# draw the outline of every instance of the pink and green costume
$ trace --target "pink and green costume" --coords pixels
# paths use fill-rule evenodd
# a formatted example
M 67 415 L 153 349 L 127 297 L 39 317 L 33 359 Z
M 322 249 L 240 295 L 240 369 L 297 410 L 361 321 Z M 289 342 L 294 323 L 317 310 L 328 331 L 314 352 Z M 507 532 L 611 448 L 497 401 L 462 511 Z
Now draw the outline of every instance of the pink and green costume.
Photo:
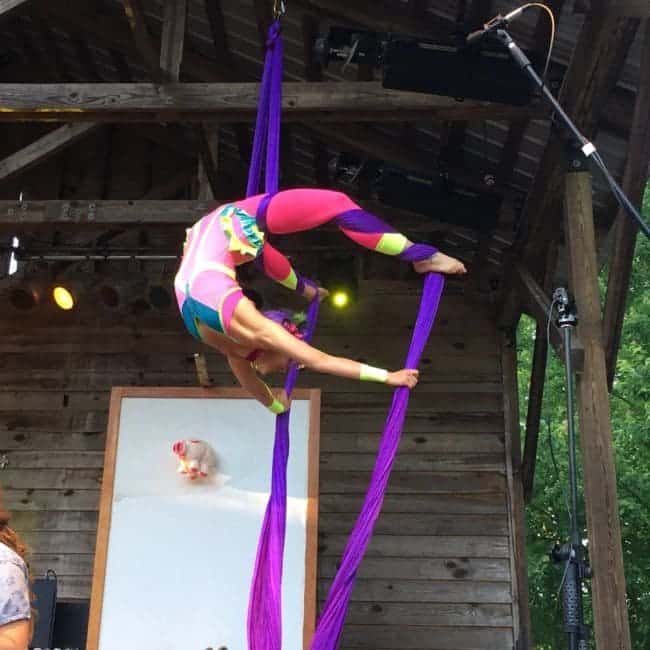
M 188 230 L 181 264 L 175 279 L 175 291 L 184 322 L 192 335 L 200 339 L 197 324 L 201 323 L 220 333 L 228 334 L 230 321 L 237 305 L 244 295 L 236 277 L 236 266 L 256 260 L 270 278 L 288 288 L 304 294 L 305 280 L 292 267 L 287 258 L 265 240 L 265 232 L 273 234 L 287 234 L 307 231 L 332 222 L 349 238 L 365 248 L 411 261 L 427 259 L 438 250 L 422 243 L 408 246 L 408 239 L 374 215 L 365 211 L 344 194 L 336 191 L 316 189 L 290 189 L 271 195 L 258 195 L 220 207 L 202 218 Z

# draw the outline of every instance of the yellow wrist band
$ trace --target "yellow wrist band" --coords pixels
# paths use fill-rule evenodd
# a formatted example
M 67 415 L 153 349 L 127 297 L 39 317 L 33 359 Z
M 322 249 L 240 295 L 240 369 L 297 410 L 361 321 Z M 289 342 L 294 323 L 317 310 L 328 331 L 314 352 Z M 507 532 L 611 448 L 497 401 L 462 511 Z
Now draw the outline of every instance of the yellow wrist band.
M 382 383 L 386 383 L 389 374 L 387 370 L 373 367 L 369 366 L 365 364 L 361 364 L 360 377 L 360 381 L 372 381 Z
M 272 403 L 267 407 L 271 412 L 277 415 L 284 413 L 286 410 L 283 404 L 278 400 L 274 398 Z

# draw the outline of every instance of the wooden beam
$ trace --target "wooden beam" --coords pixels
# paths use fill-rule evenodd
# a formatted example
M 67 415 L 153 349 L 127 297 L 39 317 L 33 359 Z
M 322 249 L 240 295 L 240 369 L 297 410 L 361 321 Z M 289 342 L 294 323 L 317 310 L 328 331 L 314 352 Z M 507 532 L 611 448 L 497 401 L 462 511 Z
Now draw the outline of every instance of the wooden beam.
M 187 169 L 179 172 L 170 179 L 151 188 L 142 198 L 142 200 L 156 200 L 173 199 L 178 195 L 180 191 L 189 186 L 196 174 L 196 169 Z
M 620 343 L 638 228 L 626 213 L 619 209 L 614 228 L 615 233 L 610 265 L 603 321 L 608 379 L 608 387 L 612 387 Z M 635 205 L 641 206 L 647 182 L 650 154 L 650 80 L 650 19 L 645 21 L 644 40 L 640 64 L 640 82 L 628 148 L 628 152 L 623 182 L 623 189 Z
M 208 200 L 212 200 L 219 195 L 220 186 L 218 173 L 219 167 L 218 157 L 219 139 L 219 129 L 218 124 L 213 124 L 203 123 L 197 127 L 197 139 L 199 151 L 199 167 L 198 174 L 199 186 L 198 199 L 203 201 Z
M 503 388 L 503 405 L 504 415 L 507 479 L 507 500 L 511 538 L 514 544 L 511 553 L 511 564 L 513 591 L 513 599 L 514 647 L 524 649 L 531 648 L 531 624 L 528 594 L 528 567 L 526 557 L 526 527 L 521 470 L 521 449 L 519 415 L 519 404 L 517 370 L 516 328 L 502 334 L 501 343 L 501 357 Z
M 611 0 L 608 4 L 607 9 L 611 14 L 623 16 L 643 18 L 650 18 L 650 0 Z
M 11 11 L 16 8 L 26 3 L 29 0 L 0 0 L 0 16 L 3 17 Z
M 52 2 L 35 4 L 34 10 L 44 17 L 52 24 L 63 31 L 79 34 L 96 44 L 111 50 L 116 50 L 130 57 L 141 60 L 142 56 L 127 22 L 118 16 L 110 14 L 103 14 L 99 17 L 89 9 L 88 3 L 77 0 L 68 0 L 64 3 Z M 186 49 L 183 57 L 182 72 L 194 80 L 216 82 L 229 80 L 216 69 L 213 61 Z M 163 79 L 159 65 L 159 53 L 157 45 L 150 36 L 152 63 L 147 65 L 148 70 L 153 72 L 152 79 Z
M 183 57 L 187 12 L 187 0 L 165 0 L 164 17 L 160 56 L 160 66 L 167 81 L 179 82 L 181 64 Z
M 578 332 L 584 348 L 584 365 L 582 374 L 577 381 L 577 391 L 583 470 L 584 493 L 587 517 L 590 562 L 593 570 L 592 589 L 595 637 L 597 650 L 630 650 L 631 646 L 627 609 L 620 522 L 618 513 L 615 466 L 602 329 L 596 248 L 593 219 L 591 178 L 588 170 L 567 173 L 565 188 L 565 231 L 569 253 L 571 284 L 578 311 Z
M 406 8 L 401 11 L 394 7 L 382 6 L 379 11 L 375 0 L 295 0 L 293 4 L 319 17 L 325 16 L 337 20 L 343 20 L 349 24 L 362 26 L 368 29 L 380 32 L 400 32 L 415 36 L 426 38 L 451 36 L 456 26 L 453 21 L 438 17 L 426 11 L 415 18 Z
M 257 83 L 201 84 L 167 84 L 160 86 L 145 83 L 125 84 L 83 84 L 0 84 L 0 121 L 68 121 L 155 122 L 202 121 L 241 122 L 252 121 L 257 110 L 259 87 Z M 446 120 L 483 119 L 518 119 L 530 114 L 530 109 L 479 101 L 466 101 L 460 104 L 451 98 L 424 94 L 386 90 L 377 82 L 335 82 L 313 83 L 287 82 L 283 89 L 283 114 L 286 121 L 344 122 L 349 121 L 398 121 L 428 119 Z
M 593 137 L 596 131 L 599 112 L 619 76 L 624 62 L 638 26 L 638 19 L 616 18 L 593 11 L 586 16 L 560 95 L 560 103 L 587 137 Z M 528 229 L 528 236 L 522 252 L 524 261 L 536 278 L 540 277 L 542 261 L 550 241 L 559 231 L 560 223 L 562 187 L 565 172 L 563 143 L 558 137 L 551 137 L 541 161 L 528 197 L 523 219 Z
M 528 399 L 525 440 L 522 467 L 522 478 L 524 498 L 525 502 L 529 503 L 532 497 L 534 485 L 534 477 L 537 455 L 537 450 L 544 390 L 548 350 L 547 333 L 545 327 L 538 323 L 536 327 L 536 331 Z
M 69 146 L 81 138 L 95 131 L 99 126 L 92 123 L 81 123 L 62 126 L 51 132 L 17 152 L 0 161 L 0 182 L 5 181 L 24 171 L 46 160 L 53 155 Z
M 323 72 L 321 66 L 314 57 L 314 45 L 319 33 L 319 20 L 313 16 L 304 13 L 301 25 L 302 31 L 304 58 L 304 75 L 308 82 L 323 82 Z M 323 139 L 314 134 L 312 129 L 310 135 L 311 145 L 314 162 L 314 176 L 318 185 L 324 187 L 330 187 L 328 155 Z
M 520 264 L 516 264 L 514 270 L 517 291 L 519 297 L 531 315 L 536 321 L 538 325 L 546 331 L 549 313 L 551 308 L 551 301 L 544 290 L 535 280 L 530 272 Z M 564 347 L 562 333 L 552 317 L 549 327 L 550 342 L 561 361 L 564 359 Z M 573 336 L 571 355 L 574 369 L 579 373 L 582 368 L 584 351 L 579 336 Z
M 160 83 L 164 80 L 164 75 L 159 64 L 159 57 L 157 49 L 147 27 L 145 15 L 141 5 L 141 0 L 122 0 L 123 5 L 126 18 L 131 29 L 137 50 L 145 63 L 153 81 Z
M 95 228 L 106 226 L 134 226 L 149 225 L 170 226 L 190 224 L 221 203 L 232 200 L 232 196 L 220 194 L 214 201 L 158 201 L 128 200 L 84 201 L 0 201 L 0 232 L 14 231 L 23 227 L 33 230 L 55 226 L 60 230 L 71 226 L 77 230 L 84 226 Z M 437 222 L 429 217 L 414 212 L 387 207 L 375 200 L 360 200 L 360 205 L 365 209 L 391 222 L 408 233 L 457 230 L 454 226 Z M 337 228 L 332 226 L 332 232 Z

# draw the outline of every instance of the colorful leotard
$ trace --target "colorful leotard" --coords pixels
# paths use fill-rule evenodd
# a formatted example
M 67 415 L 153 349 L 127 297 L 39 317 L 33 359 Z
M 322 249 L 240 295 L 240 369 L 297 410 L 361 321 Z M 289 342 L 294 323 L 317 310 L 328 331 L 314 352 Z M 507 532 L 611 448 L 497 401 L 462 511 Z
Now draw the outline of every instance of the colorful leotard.
M 343 193 L 328 190 L 308 189 L 293 189 L 280 192 L 272 196 L 260 195 L 241 200 L 218 208 L 205 216 L 188 230 L 181 265 L 175 279 L 175 289 L 178 302 L 185 324 L 192 335 L 199 339 L 198 324 L 202 323 L 219 333 L 228 334 L 231 317 L 243 294 L 236 278 L 236 266 L 258 259 L 265 273 L 273 280 L 292 290 L 304 291 L 304 282 L 292 267 L 287 258 L 265 240 L 264 233 L 285 234 L 307 231 L 330 222 L 335 223 L 345 235 L 363 247 L 385 254 L 397 256 L 409 261 L 428 258 L 436 252 L 436 248 L 421 244 L 411 245 L 407 238 L 373 215 L 365 211 Z

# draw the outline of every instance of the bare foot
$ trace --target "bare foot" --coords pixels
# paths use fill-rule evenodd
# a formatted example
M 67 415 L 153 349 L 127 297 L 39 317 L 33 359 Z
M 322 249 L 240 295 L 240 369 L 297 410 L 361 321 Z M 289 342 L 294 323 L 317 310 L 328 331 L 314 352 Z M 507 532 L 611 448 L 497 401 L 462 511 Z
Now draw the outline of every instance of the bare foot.
M 441 252 L 437 252 L 432 257 L 425 260 L 418 261 L 413 263 L 415 271 L 419 273 L 434 272 L 455 275 L 461 275 L 467 273 L 467 269 L 462 262 Z

